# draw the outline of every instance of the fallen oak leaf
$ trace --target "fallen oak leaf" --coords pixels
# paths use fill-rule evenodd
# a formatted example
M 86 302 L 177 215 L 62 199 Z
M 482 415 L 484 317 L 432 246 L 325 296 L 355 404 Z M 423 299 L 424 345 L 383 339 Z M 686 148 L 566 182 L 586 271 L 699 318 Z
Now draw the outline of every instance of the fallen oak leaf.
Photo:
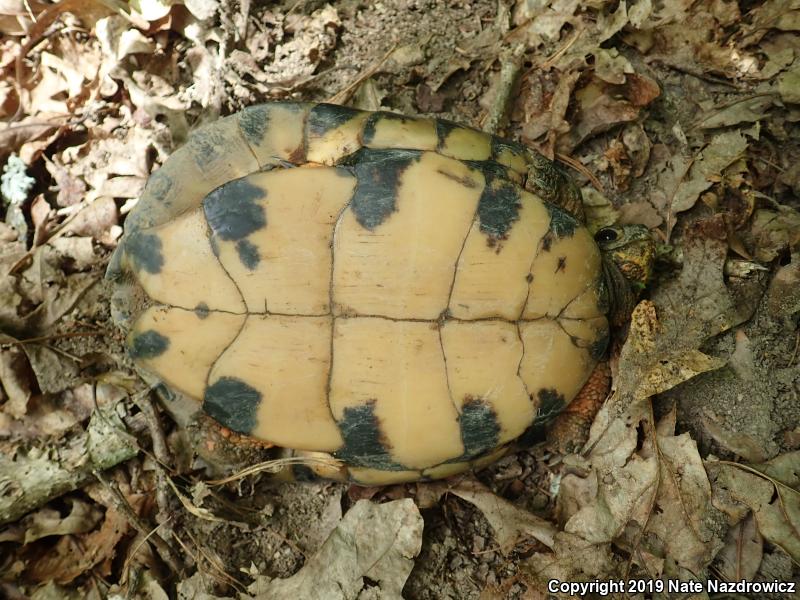
M 364 579 L 368 578 L 377 583 L 380 598 L 400 598 L 403 586 L 413 567 L 413 559 L 421 550 L 423 522 L 421 515 L 411 498 L 378 505 L 362 499 L 351 508 L 317 553 L 309 559 L 299 572 L 287 579 L 274 579 L 265 583 L 263 577 L 249 588 L 257 600 L 277 600 L 287 598 L 303 598 L 309 600 L 341 600 L 357 598 L 364 586 Z
M 721 178 L 725 169 L 741 157 L 749 145 L 741 131 L 731 131 L 714 136 L 708 144 L 689 162 L 680 157 L 673 162 L 672 171 L 667 178 L 675 181 L 672 191 L 666 198 L 666 218 L 669 237 L 675 224 L 676 215 L 693 207 L 701 193 Z
M 785 551 L 796 562 L 800 562 L 800 492 L 798 488 L 797 473 L 800 468 L 800 452 L 792 452 L 760 465 L 747 465 L 724 461 L 706 461 L 706 467 L 712 477 L 712 484 L 715 495 L 728 494 L 736 501 L 748 507 L 754 515 L 759 531 L 764 538 Z M 715 497 L 715 504 L 725 511 L 726 507 L 724 501 Z M 786 482 L 767 473 L 787 478 Z
M 462 480 L 456 487 L 449 488 L 449 492 L 476 506 L 483 514 L 493 529 L 502 554 L 506 555 L 513 549 L 516 544 L 525 539 L 534 538 L 549 547 L 553 548 L 556 528 L 553 524 L 525 510 L 518 508 L 506 500 L 499 497 L 474 478 Z
M 763 539 L 758 531 L 754 517 L 751 512 L 745 519 L 728 530 L 725 541 L 725 545 L 715 558 L 715 566 L 720 572 L 724 580 L 730 581 L 751 580 L 756 576 L 763 557 Z

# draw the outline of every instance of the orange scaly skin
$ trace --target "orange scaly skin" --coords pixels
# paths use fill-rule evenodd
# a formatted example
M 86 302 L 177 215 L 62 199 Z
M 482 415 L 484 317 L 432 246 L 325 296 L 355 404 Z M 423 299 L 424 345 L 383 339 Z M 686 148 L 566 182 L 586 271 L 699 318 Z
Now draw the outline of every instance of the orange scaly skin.
M 579 451 L 588 438 L 591 423 L 608 395 L 611 383 L 611 374 L 608 360 L 604 360 L 598 363 L 584 386 L 575 398 L 555 420 L 548 431 L 547 438 L 547 443 L 550 448 L 562 454 Z

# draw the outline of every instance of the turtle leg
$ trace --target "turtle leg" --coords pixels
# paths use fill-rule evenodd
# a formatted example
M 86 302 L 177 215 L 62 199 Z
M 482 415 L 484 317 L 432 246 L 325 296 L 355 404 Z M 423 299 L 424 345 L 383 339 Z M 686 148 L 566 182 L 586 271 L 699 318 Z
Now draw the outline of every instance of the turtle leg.
M 611 374 L 609 364 L 607 360 L 599 362 L 579 393 L 554 421 L 547 432 L 547 445 L 552 449 L 562 454 L 578 451 L 588 439 L 591 423 L 608 395 L 611 382 Z

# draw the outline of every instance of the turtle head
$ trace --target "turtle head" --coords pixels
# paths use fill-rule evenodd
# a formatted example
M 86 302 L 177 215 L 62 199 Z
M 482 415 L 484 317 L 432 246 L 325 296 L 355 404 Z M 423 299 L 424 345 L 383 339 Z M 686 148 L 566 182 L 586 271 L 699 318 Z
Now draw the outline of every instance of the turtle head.
M 609 297 L 610 308 L 609 313 L 613 324 L 619 324 L 628 320 L 639 294 L 643 289 L 651 275 L 655 256 L 655 243 L 648 229 L 642 225 L 606 226 L 596 232 L 595 237 L 603 258 L 603 274 Z

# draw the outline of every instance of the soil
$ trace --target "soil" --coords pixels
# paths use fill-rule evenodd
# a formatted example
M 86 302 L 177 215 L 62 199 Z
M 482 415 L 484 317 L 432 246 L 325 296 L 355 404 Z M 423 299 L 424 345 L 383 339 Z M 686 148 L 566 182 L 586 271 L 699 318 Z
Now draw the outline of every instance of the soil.
M 396 52 L 352 96 L 355 106 L 444 118 L 480 128 L 498 85 L 501 67 L 491 43 L 479 41 L 496 27 L 494 42 L 508 36 L 508 3 L 491 0 L 459 1 L 417 0 L 385 0 L 378 2 L 346 0 L 334 3 L 340 21 L 334 49 L 326 51 L 313 76 L 291 89 L 276 88 L 273 96 L 265 96 L 242 75 L 217 74 L 219 111 L 226 114 L 255 103 L 279 97 L 305 101 L 322 101 L 333 98 L 394 48 Z M 798 312 L 776 312 L 764 295 L 753 316 L 740 326 L 710 337 L 700 351 L 727 361 L 724 367 L 697 376 L 654 398 L 655 413 L 662 416 L 677 406 L 677 432 L 690 432 L 702 456 L 758 463 L 800 448 L 800 377 L 798 349 Z M 210 591 L 222 595 L 244 590 L 257 575 L 286 578 L 297 572 L 316 551 L 354 502 L 368 493 L 373 501 L 426 495 L 426 482 L 369 491 L 334 482 L 277 483 L 266 473 L 198 492 L 198 505 L 225 519 L 212 521 L 183 510 L 173 497 L 171 530 L 180 531 L 196 561 L 192 568 L 211 575 Z M 631 44 L 614 38 L 612 43 L 639 73 L 659 83 L 660 96 L 629 122 L 599 127 L 595 135 L 574 145 L 571 174 L 583 185 L 592 184 L 586 174 L 591 172 L 615 207 L 642 203 L 663 187 L 662 159 L 666 148 L 676 149 L 686 142 L 679 126 L 696 120 L 700 108 L 718 103 L 733 85 L 724 73 L 704 73 L 699 77 L 661 61 L 649 60 Z M 405 598 L 470 600 L 539 598 L 545 595 L 518 565 L 546 547 L 533 540 L 510 549 L 498 547 L 494 531 L 480 509 L 453 495 L 443 494 L 435 504 L 421 509 L 425 525 L 422 546 L 403 591 Z M 65 389 L 94 377 L 126 379 L 137 392 L 145 389 L 125 353 L 123 335 L 113 324 L 108 306 L 110 283 L 99 282 L 46 334 L 55 336 L 90 330 L 98 335 L 53 338 L 52 349 L 78 358 L 79 368 L 37 372 L 40 386 Z M 559 479 L 559 459 L 540 447 L 513 454 L 476 475 L 479 481 L 516 506 L 556 521 L 558 516 L 552 491 Z M 618 185 L 610 155 L 614 142 L 637 127 L 657 143 L 650 152 L 650 168 Z M 254 2 L 250 3 L 250 27 L 266 29 L 276 15 L 310 15 L 327 4 L 316 1 Z M 756 579 L 798 580 L 797 566 L 777 547 L 769 543 Z M 791 117 L 774 126 L 758 149 L 766 154 L 771 144 L 783 145 L 787 160 L 800 157 L 800 143 Z M 175 450 L 173 459 L 192 464 L 183 470 L 188 491 L 203 477 L 217 477 L 230 466 L 188 457 Z M 556 153 L 565 148 L 542 139 L 527 139 L 522 107 L 515 108 L 507 136 Z M 193 84 L 185 40 L 174 46 L 177 78 L 168 82 L 180 91 Z M 670 244 L 680 247 L 684 223 L 703 218 L 720 206 L 708 198 L 683 213 Z M 543 57 L 559 56 L 565 41 L 539 36 L 537 49 L 523 60 L 523 72 Z M 679 258 L 664 251 L 654 285 L 672 278 L 680 266 Z M 191 444 L 164 413 L 160 421 L 176 450 Z M 789 263 L 789 252 L 785 250 L 757 276 L 760 290 L 765 290 L 779 262 Z M 769 190 L 783 203 L 798 210 L 797 191 L 786 185 Z M 220 22 L 225 35 L 245 0 L 228 5 Z M 206 107 L 194 105 L 186 113 L 190 121 L 208 119 Z M 154 137 L 164 136 L 165 123 L 152 124 Z M 220 569 L 236 580 L 238 585 L 224 585 Z M 96 251 L 107 258 L 111 245 L 98 243 Z M 517 99 L 531 97 L 525 81 Z M 791 132 L 782 139 L 774 132 L 782 126 Z M 104 265 L 102 260 L 93 270 L 98 277 Z M 546 81 L 547 95 L 556 92 Z M 266 450 L 257 446 L 254 456 Z

